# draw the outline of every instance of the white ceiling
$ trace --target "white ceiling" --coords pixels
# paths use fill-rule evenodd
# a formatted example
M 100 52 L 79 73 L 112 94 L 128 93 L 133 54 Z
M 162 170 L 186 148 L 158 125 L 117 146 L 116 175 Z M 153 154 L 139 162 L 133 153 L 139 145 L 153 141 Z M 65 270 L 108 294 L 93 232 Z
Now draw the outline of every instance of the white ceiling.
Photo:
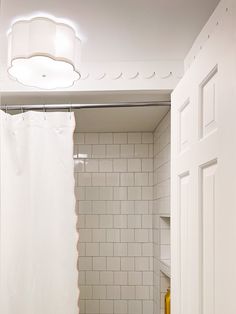
M 83 44 L 82 51 L 82 64 L 100 64 L 103 73 L 104 64 L 123 62 L 129 64 L 142 61 L 145 65 L 158 61 L 164 64 L 176 60 L 182 64 L 183 60 L 200 31 L 217 5 L 220 0 L 82 0 L 1 0 L 1 22 L 0 26 L 1 46 L 1 57 L 3 68 L 6 68 L 7 42 L 7 32 L 14 21 L 20 18 L 29 18 L 35 16 L 53 16 L 59 19 L 65 19 L 72 23 L 80 36 Z M 153 131 L 156 126 L 168 109 L 168 107 L 150 107 L 144 108 L 88 109 L 76 112 L 77 126 L 78 130 L 90 132 L 96 131 L 105 132 L 145 131 Z M 40 96 L 44 102 L 54 102 L 50 97 Z M 5 103 L 11 102 L 11 95 L 5 95 Z M 31 103 L 37 103 L 35 95 L 31 95 Z M 127 90 L 127 81 L 123 80 L 126 87 L 119 90 Z M 150 91 L 150 81 L 145 82 Z M 99 84 L 98 80 L 88 84 L 94 83 Z M 21 92 L 16 95 L 17 100 Z M 20 102 L 14 99 L 15 104 Z
M 49 14 L 58 18 L 65 18 L 73 23 L 81 36 L 83 43 L 83 49 L 82 62 L 142 61 L 165 60 L 183 60 L 194 40 L 220 0 L 38 0 L 1 0 L 1 33 L 5 35 L 14 20 L 35 15 Z
M 76 130 L 82 132 L 132 132 L 149 131 L 153 131 L 169 109 L 169 107 L 165 107 L 160 107 L 117 108 L 93 109 L 81 109 L 75 111 L 76 121 Z

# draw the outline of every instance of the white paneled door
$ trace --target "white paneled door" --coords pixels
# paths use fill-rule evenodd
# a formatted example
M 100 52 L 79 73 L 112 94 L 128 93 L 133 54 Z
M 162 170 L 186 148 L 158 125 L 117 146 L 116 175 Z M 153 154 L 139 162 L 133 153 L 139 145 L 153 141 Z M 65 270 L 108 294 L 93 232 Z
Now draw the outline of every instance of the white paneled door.
M 205 43 L 192 65 L 172 95 L 172 219 L 172 314 L 209 314 L 236 313 L 236 300 L 234 296 L 236 281 L 236 47 L 236 31 L 235 24 L 236 18 L 234 8 L 227 8 L 221 22 Z

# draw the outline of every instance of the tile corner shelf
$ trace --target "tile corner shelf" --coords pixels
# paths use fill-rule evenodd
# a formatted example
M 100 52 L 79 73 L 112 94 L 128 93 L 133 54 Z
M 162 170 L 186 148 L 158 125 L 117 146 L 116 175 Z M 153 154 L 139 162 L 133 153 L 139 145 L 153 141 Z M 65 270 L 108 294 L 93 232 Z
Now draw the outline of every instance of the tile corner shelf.
M 161 260 L 160 263 L 160 271 L 166 275 L 167 277 L 171 278 L 171 269 L 170 260 Z
M 166 218 L 171 219 L 171 215 L 169 214 L 160 214 L 161 219 L 162 218 Z

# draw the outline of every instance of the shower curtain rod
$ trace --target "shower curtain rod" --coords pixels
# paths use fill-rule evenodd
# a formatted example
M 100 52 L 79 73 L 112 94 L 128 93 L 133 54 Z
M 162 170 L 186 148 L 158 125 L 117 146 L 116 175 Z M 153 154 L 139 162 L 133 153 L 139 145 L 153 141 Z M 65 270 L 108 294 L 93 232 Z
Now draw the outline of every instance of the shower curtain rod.
M 16 110 L 20 111 L 33 110 L 42 110 L 46 111 L 47 109 L 54 110 L 61 110 L 88 109 L 109 108 L 120 108 L 125 107 L 123 108 L 140 107 L 145 107 L 166 106 L 170 106 L 171 102 L 169 101 L 152 101 L 150 102 L 119 102 L 115 103 L 99 104 L 47 104 L 25 105 L 11 105 L 13 104 L 5 105 L 0 105 L 0 109 L 6 111 Z

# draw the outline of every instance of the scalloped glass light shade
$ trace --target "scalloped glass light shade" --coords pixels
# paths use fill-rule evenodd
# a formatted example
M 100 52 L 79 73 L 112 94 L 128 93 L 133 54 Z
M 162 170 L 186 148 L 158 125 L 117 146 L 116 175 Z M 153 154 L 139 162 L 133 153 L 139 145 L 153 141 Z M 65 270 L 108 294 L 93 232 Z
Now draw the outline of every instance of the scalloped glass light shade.
M 80 60 L 81 50 L 81 43 L 74 30 L 69 26 L 61 23 L 57 23 L 47 18 L 36 18 L 26 21 L 17 21 L 12 27 L 8 37 L 8 71 L 12 78 L 25 85 L 50 90 L 60 88 L 66 88 L 72 86 L 80 77 L 78 69 Z

